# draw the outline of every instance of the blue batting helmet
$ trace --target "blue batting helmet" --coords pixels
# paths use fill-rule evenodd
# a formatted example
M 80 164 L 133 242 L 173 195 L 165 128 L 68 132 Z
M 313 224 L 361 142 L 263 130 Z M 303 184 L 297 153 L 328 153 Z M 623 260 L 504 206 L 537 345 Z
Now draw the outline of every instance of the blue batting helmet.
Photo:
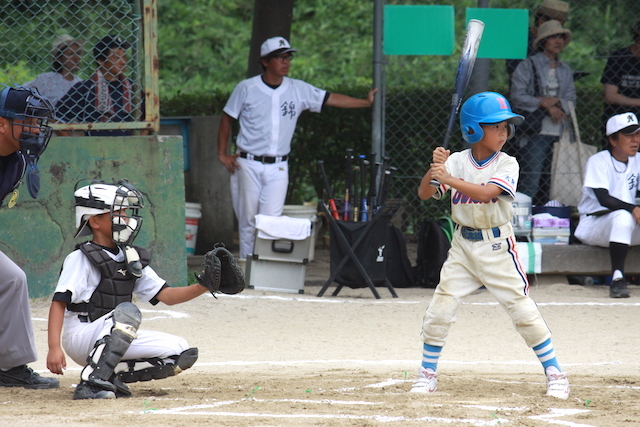
M 506 120 L 510 125 L 508 139 L 513 137 L 515 130 L 513 125 L 521 124 L 525 117 L 513 113 L 509 103 L 505 97 L 500 94 L 493 92 L 483 92 L 472 96 L 463 105 L 460 114 L 460 123 L 463 139 L 468 143 L 473 144 L 479 142 L 483 137 L 484 133 L 480 125 L 498 123 Z

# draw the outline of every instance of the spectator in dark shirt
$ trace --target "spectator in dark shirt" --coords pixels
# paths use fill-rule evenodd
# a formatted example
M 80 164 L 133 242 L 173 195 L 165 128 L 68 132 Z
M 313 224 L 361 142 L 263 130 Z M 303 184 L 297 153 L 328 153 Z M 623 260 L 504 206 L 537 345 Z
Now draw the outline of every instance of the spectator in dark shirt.
M 132 45 L 118 36 L 110 35 L 102 38 L 95 46 L 93 50 L 94 57 L 98 67 L 93 75 L 88 79 L 74 85 L 58 103 L 57 108 L 61 121 L 68 123 L 74 123 L 129 122 L 136 121 L 138 112 L 134 94 L 134 83 L 124 74 L 127 63 L 126 51 Z M 126 136 L 134 134 L 129 130 L 89 130 L 84 133 L 88 136 Z
M 602 76 L 601 81 L 604 87 L 604 98 L 605 104 L 603 120 L 603 128 L 606 120 L 615 115 L 627 112 L 631 112 L 640 117 L 640 19 L 631 26 L 631 33 L 633 42 L 630 46 L 614 51 L 609 57 Z

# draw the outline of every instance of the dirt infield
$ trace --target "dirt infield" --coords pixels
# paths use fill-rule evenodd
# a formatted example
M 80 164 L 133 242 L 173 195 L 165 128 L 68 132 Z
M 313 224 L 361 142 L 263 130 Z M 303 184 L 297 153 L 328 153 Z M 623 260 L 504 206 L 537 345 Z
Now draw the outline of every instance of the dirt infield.
M 201 352 L 195 367 L 167 380 L 130 384 L 135 397 L 110 401 L 73 401 L 71 397 L 81 369 L 71 361 L 58 390 L 0 389 L 0 426 L 40 426 L 44 425 L 93 426 L 404 426 L 408 425 L 619 426 L 636 425 L 640 420 L 639 321 L 640 287 L 631 286 L 632 297 L 625 300 L 610 300 L 606 286 L 572 286 L 548 276 L 532 287 L 531 293 L 552 330 L 559 361 L 568 373 L 573 388 L 568 401 L 545 397 L 544 375 L 536 357 L 513 328 L 510 320 L 487 291 L 477 291 L 461 308 L 441 358 L 438 392 L 428 396 L 408 393 L 421 356 L 420 330 L 422 315 L 432 295 L 433 289 L 397 289 L 400 299 L 391 298 L 386 288 L 378 288 L 382 299 L 374 299 L 369 289 L 343 289 L 338 297 L 315 297 L 320 286 L 307 286 L 303 295 L 248 290 L 237 296 L 220 296 L 217 300 L 208 295 L 175 307 L 140 305 L 143 310 L 142 328 L 161 330 L 183 336 Z M 30 366 L 45 374 L 47 301 L 34 301 L 32 307 L 40 360 Z

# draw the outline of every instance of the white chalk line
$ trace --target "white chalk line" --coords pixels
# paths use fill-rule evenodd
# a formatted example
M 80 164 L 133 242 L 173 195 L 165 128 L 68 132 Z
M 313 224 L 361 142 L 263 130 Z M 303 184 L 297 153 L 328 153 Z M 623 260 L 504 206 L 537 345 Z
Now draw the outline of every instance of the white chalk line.
M 266 417 L 280 419 L 290 418 L 301 419 L 335 419 L 372 420 L 380 422 L 422 422 L 459 423 L 481 426 L 490 426 L 513 422 L 504 416 L 497 416 L 495 412 L 517 412 L 522 413 L 531 409 L 527 407 L 506 407 L 482 405 L 457 405 L 464 408 L 475 409 L 490 412 L 493 420 L 485 420 L 473 418 L 460 419 L 456 418 L 434 417 L 429 416 L 413 418 L 402 416 L 392 416 L 375 414 L 370 415 L 300 413 L 292 414 L 252 412 L 210 411 L 227 405 L 240 404 L 246 401 L 262 403 L 303 403 L 309 405 L 328 405 L 371 406 L 387 406 L 386 402 L 349 401 L 325 399 L 316 400 L 310 399 L 265 399 L 252 398 L 233 401 L 225 401 L 196 405 L 192 405 L 167 409 L 146 409 L 136 413 L 142 414 L 165 415 L 197 415 L 226 417 L 261 418 Z M 588 409 L 567 409 L 549 408 L 549 414 L 545 414 L 526 417 L 547 422 L 551 424 L 559 424 L 574 427 L 595 427 L 584 424 L 579 424 L 557 418 L 590 412 Z M 440 404 L 434 405 L 427 404 L 427 406 L 436 406 L 441 408 L 447 405 Z
M 419 360 L 369 360 L 347 359 L 332 359 L 328 360 L 299 360 L 277 361 L 231 361 L 209 362 L 197 362 L 194 366 L 251 366 L 262 365 L 283 366 L 313 364 L 322 364 L 326 365 L 335 364 L 339 365 L 343 364 L 366 365 L 389 365 L 403 367 L 410 366 L 417 371 Z M 530 360 L 488 361 L 484 360 L 476 361 L 465 361 L 447 360 L 445 359 L 438 362 L 439 366 L 446 365 L 495 365 L 499 366 L 510 365 L 520 365 L 539 366 L 539 362 L 535 360 Z M 639 366 L 640 362 L 606 361 L 602 362 L 584 363 L 563 363 L 562 366 L 588 367 L 613 365 L 618 366 Z
M 217 298 L 221 299 L 228 298 L 251 299 L 264 299 L 278 301 L 303 302 L 338 304 L 425 304 L 429 302 L 425 300 L 397 300 L 399 299 L 388 300 L 334 299 L 320 298 L 288 297 L 272 295 L 230 295 L 222 294 Z M 610 302 L 586 302 L 537 302 L 536 306 L 545 306 L 556 307 L 573 306 L 577 307 L 582 306 L 615 307 L 639 307 L 640 303 Z M 150 315 L 156 314 L 154 317 L 146 317 L 142 320 L 147 321 L 171 318 L 177 319 L 190 317 L 189 313 L 172 310 L 163 310 L 141 309 L 141 312 Z M 463 302 L 463 305 L 482 306 L 497 306 L 498 302 L 493 301 L 489 302 Z M 32 321 L 44 322 L 48 322 L 47 318 L 32 317 Z
M 290 301 L 320 303 L 337 304 L 423 304 L 428 303 L 430 299 L 411 300 L 395 299 L 382 299 L 378 300 L 366 299 L 351 299 L 336 297 L 315 297 L 311 298 L 274 295 L 253 295 L 243 294 L 229 295 L 223 294 L 218 297 L 220 299 L 228 298 L 243 299 L 265 299 L 277 301 Z M 539 306 L 622 306 L 635 307 L 640 306 L 640 302 L 595 302 L 586 301 L 582 302 L 535 302 Z M 463 305 L 488 306 L 499 305 L 495 300 L 488 302 L 463 302 Z

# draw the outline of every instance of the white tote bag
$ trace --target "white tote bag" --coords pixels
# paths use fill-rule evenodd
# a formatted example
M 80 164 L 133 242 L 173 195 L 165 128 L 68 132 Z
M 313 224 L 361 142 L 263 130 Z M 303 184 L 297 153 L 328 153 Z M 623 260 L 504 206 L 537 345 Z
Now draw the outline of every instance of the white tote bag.
M 582 143 L 576 116 L 575 109 L 573 103 L 569 102 L 571 121 L 573 125 L 573 133 L 568 126 L 564 126 L 563 134 L 558 142 L 554 143 L 551 172 L 550 195 L 550 200 L 556 200 L 564 205 L 573 206 L 577 206 L 581 200 L 583 179 L 585 166 L 589 157 L 597 152 L 597 147 L 588 144 Z

